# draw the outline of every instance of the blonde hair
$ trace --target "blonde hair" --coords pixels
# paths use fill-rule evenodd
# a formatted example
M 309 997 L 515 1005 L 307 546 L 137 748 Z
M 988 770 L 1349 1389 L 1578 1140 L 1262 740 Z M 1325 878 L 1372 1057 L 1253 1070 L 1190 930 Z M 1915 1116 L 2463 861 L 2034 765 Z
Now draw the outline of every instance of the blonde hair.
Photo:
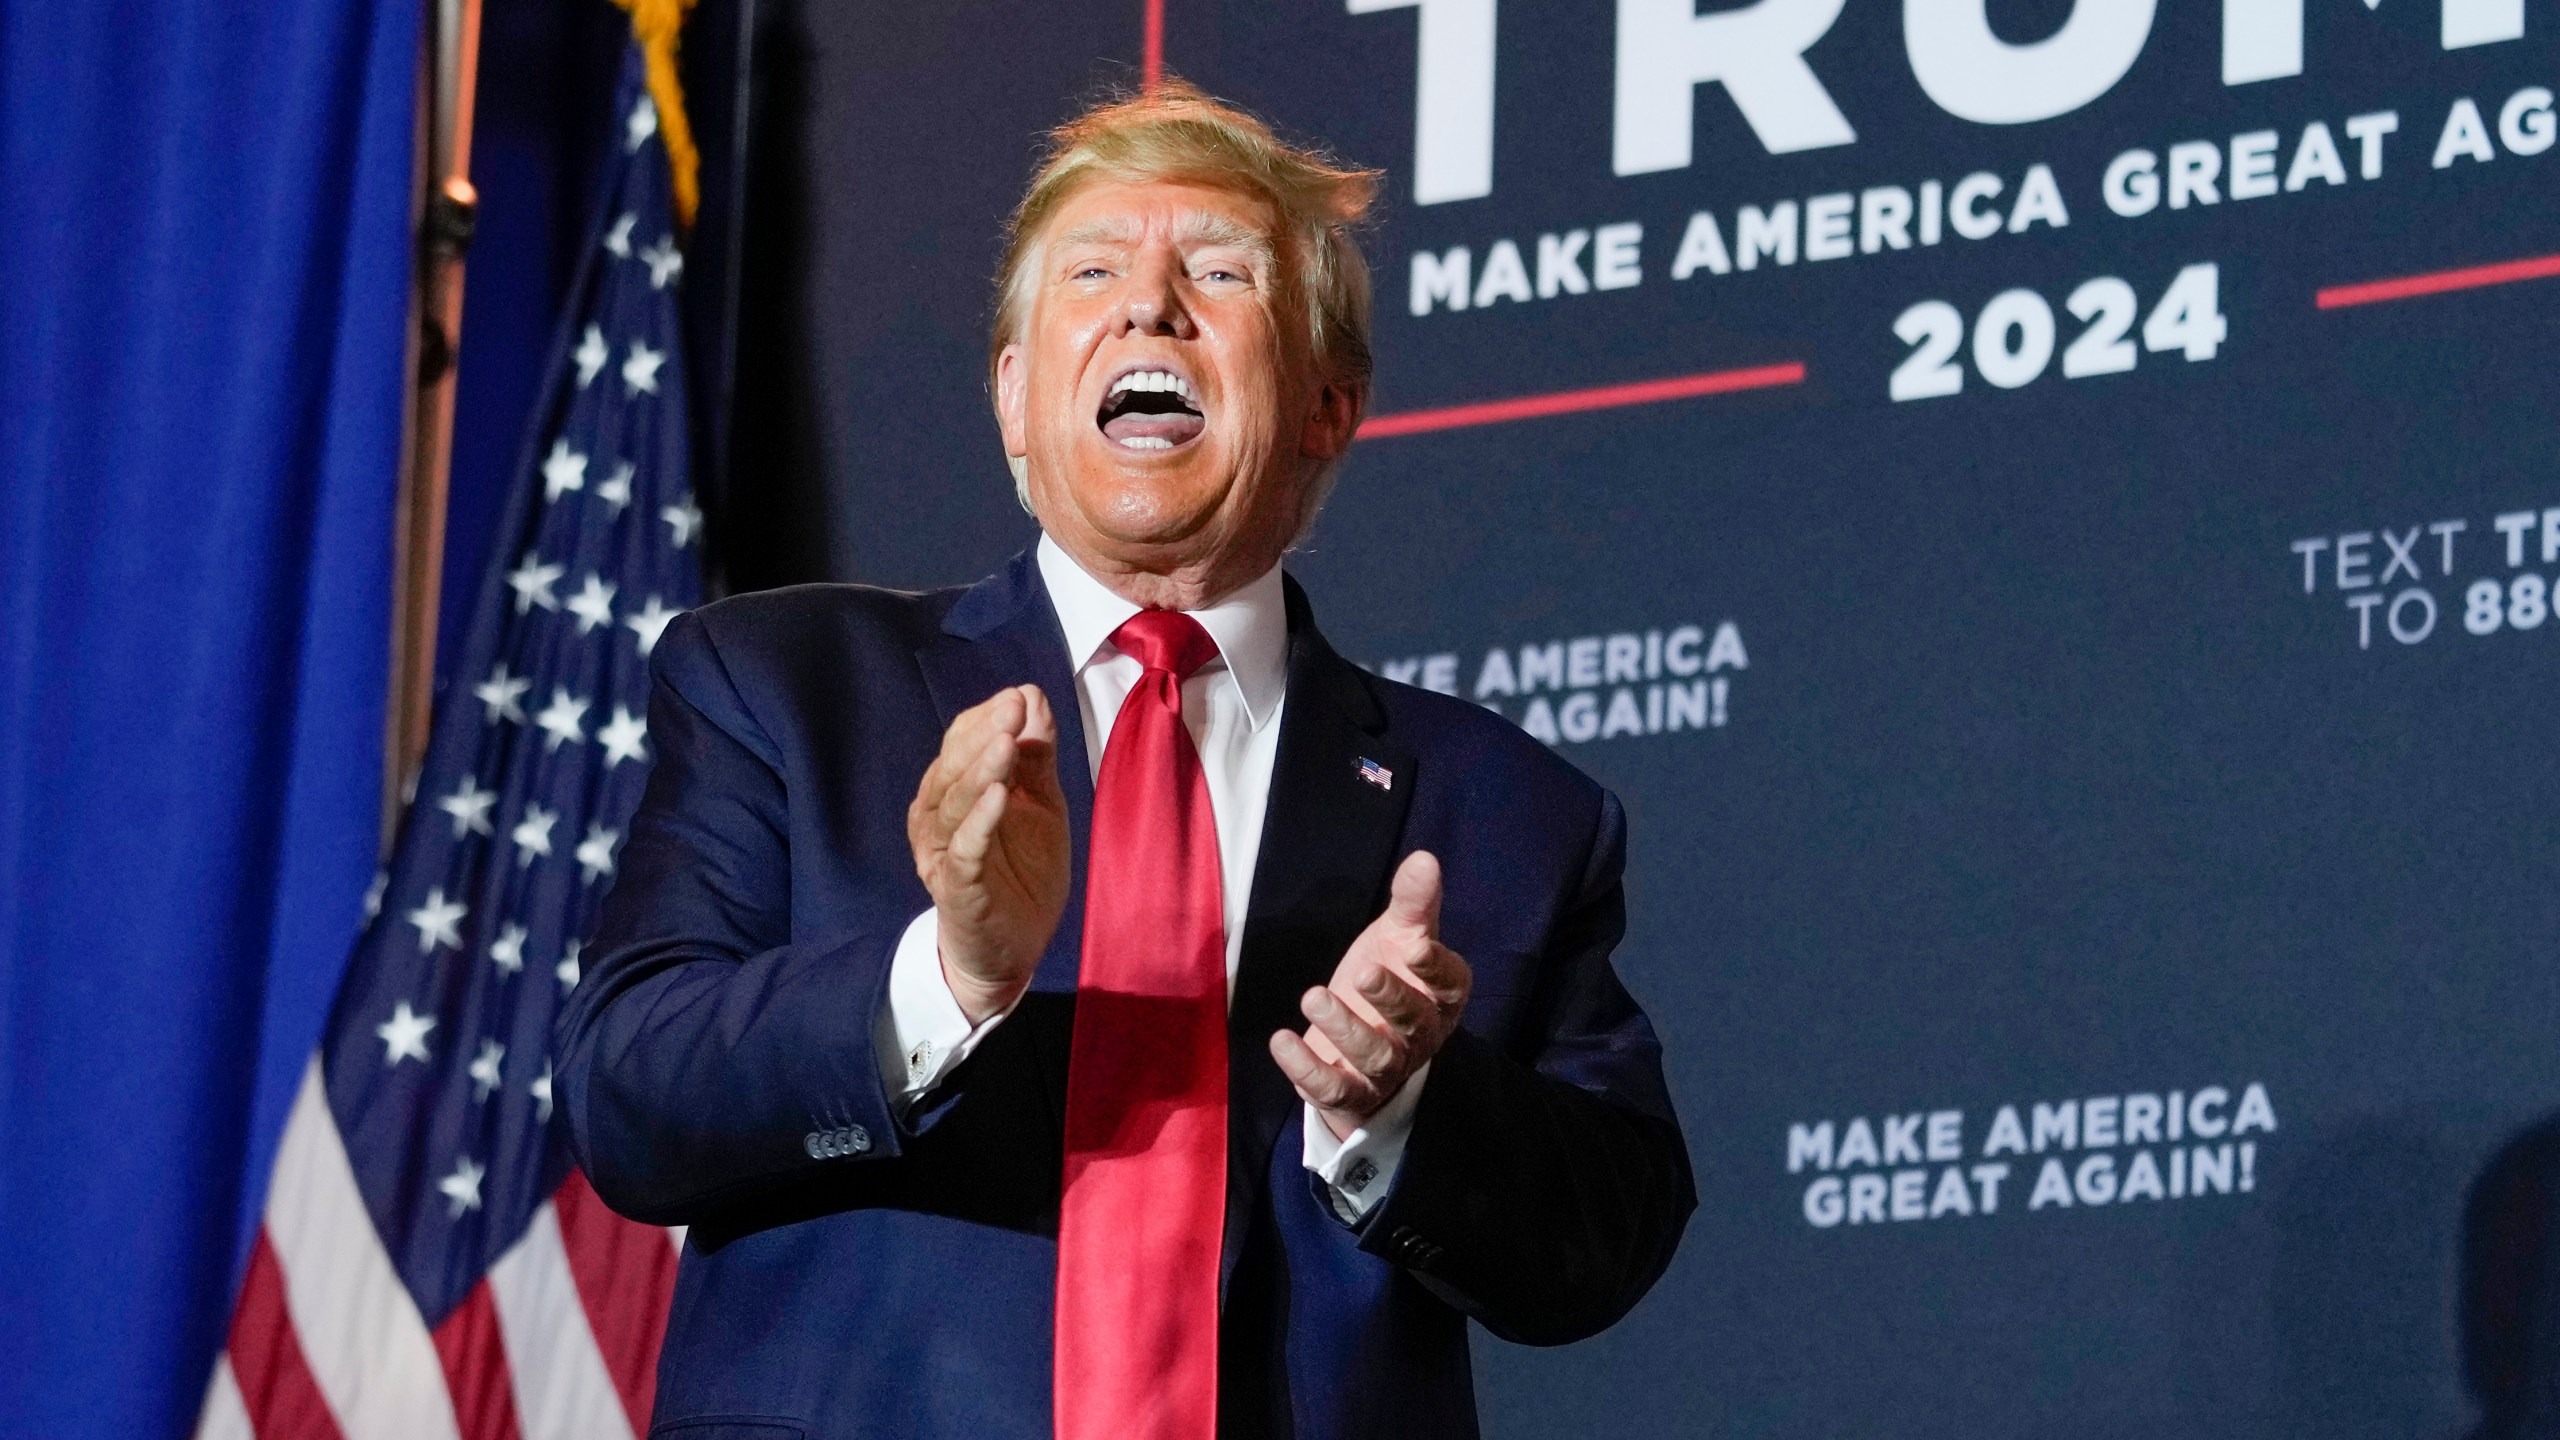
M 1257 118 L 1207 95 L 1188 83 L 1168 76 L 1153 91 L 1100 103 L 1051 132 L 1041 165 L 1008 223 L 989 351 L 990 384 L 1003 349 L 1019 338 L 1029 304 L 1030 280 L 1050 217 L 1087 182 L 1100 179 L 1195 184 L 1252 197 L 1268 205 L 1278 220 L 1282 295 L 1306 320 L 1311 355 L 1326 379 L 1365 395 L 1372 374 L 1370 273 L 1350 233 L 1365 217 L 1379 187 L 1382 172 L 1345 166 L 1323 152 L 1289 145 Z M 1310 499 L 1310 520 L 1335 467 L 1328 466 Z M 1024 485 L 1024 466 L 1015 459 L 1018 490 Z

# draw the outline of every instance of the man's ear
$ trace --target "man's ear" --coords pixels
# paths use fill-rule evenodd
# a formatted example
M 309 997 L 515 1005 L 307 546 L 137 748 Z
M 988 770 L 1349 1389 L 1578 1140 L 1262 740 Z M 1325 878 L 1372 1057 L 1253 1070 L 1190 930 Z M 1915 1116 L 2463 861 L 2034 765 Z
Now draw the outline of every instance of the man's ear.
M 1028 445 L 1025 415 L 1027 361 L 1020 342 L 1007 344 L 1000 352 L 996 366 L 994 398 L 996 413 L 1006 453 L 1010 458 L 1021 459 L 1027 455 Z
M 1354 438 L 1365 412 L 1365 389 L 1334 381 L 1325 385 L 1318 393 L 1315 404 L 1302 430 L 1300 447 L 1305 456 L 1324 461 L 1335 459 L 1346 451 Z

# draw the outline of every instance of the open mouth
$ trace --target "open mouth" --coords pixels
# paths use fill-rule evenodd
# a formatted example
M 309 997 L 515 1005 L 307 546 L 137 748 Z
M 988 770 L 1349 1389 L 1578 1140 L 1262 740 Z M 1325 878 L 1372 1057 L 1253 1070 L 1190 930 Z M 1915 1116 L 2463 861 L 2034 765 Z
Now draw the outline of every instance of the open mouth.
M 1196 439 L 1205 428 L 1205 419 L 1190 380 L 1168 368 L 1142 368 L 1124 372 L 1112 384 L 1096 417 L 1099 428 L 1114 443 L 1132 450 L 1171 450 Z

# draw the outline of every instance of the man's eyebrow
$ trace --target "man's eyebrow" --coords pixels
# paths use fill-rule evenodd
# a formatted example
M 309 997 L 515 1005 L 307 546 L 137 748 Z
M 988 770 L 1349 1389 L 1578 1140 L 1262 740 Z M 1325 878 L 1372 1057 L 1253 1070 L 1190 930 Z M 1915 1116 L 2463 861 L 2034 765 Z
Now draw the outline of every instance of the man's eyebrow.
M 1217 246 L 1244 250 L 1267 262 L 1276 254 L 1275 247 L 1270 238 L 1255 227 L 1228 216 L 1197 211 L 1183 216 L 1174 223 L 1173 236 L 1176 244 Z M 1137 231 L 1124 220 L 1114 217 L 1098 217 L 1065 229 L 1047 243 L 1064 249 L 1089 245 L 1125 245 L 1133 242 Z
M 1195 243 L 1244 249 L 1268 259 L 1275 251 L 1269 238 L 1258 229 L 1227 216 L 1196 212 L 1185 216 L 1174 226 L 1177 243 Z
M 1113 218 L 1098 218 L 1083 222 L 1059 234 L 1052 243 L 1062 246 L 1071 246 L 1095 243 L 1126 243 L 1132 236 L 1131 228 L 1121 221 Z

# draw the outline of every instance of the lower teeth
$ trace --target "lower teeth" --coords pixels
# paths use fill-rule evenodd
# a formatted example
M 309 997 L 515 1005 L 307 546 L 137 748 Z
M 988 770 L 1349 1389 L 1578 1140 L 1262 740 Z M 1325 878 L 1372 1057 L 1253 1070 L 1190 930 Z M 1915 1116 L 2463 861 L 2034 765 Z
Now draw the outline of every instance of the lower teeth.
M 1153 449 L 1168 449 L 1173 448 L 1170 440 L 1163 437 L 1153 436 L 1135 436 L 1117 442 L 1128 448 Z

